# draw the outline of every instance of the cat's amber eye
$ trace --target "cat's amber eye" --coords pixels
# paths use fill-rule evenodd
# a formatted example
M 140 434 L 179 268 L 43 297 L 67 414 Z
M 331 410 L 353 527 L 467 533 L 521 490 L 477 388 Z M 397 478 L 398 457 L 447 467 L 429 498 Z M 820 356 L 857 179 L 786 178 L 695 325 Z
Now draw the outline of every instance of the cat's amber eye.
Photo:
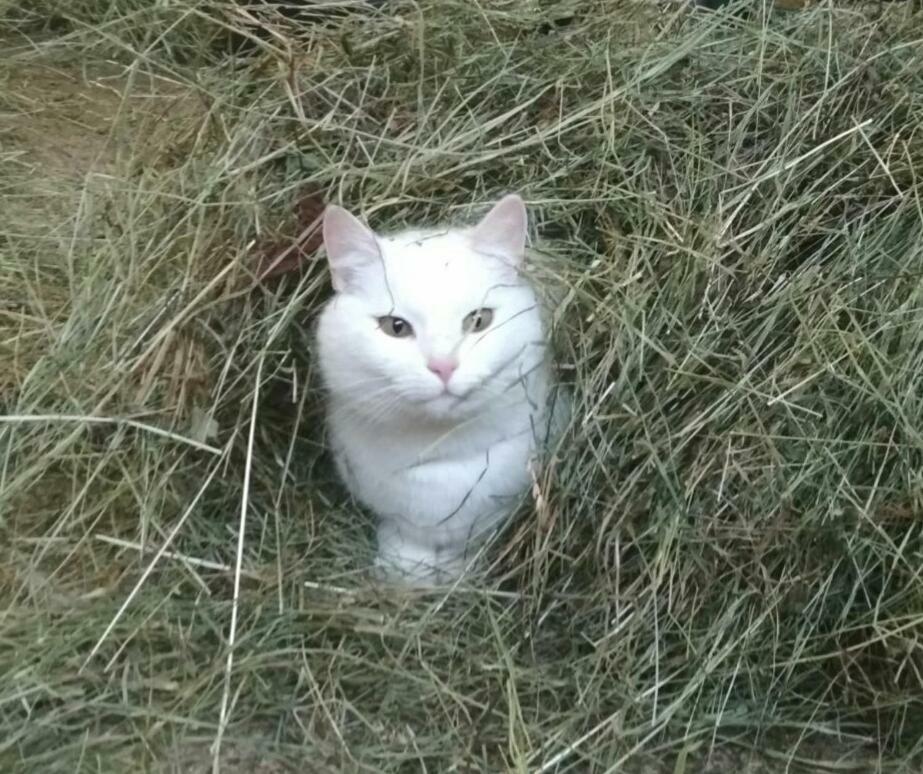
M 405 338 L 413 335 L 413 329 L 409 322 L 399 317 L 387 315 L 378 318 L 378 324 L 381 330 L 388 335 L 395 338 Z
M 492 309 L 486 308 L 481 308 L 471 312 L 463 319 L 463 331 L 467 333 L 483 331 L 489 327 L 492 322 L 494 313 Z

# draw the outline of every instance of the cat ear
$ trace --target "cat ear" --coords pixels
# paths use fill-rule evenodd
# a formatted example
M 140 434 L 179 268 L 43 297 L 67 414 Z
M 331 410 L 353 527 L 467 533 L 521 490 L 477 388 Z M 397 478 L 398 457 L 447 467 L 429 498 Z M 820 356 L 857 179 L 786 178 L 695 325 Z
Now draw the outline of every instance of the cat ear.
M 501 199 L 476 226 L 472 233 L 472 244 L 475 250 L 490 255 L 497 255 L 513 266 L 518 268 L 524 256 L 527 227 L 527 215 L 525 205 L 521 197 L 516 194 L 509 194 Z
M 330 268 L 333 287 L 338 292 L 344 290 L 355 275 L 356 271 L 367 264 L 380 261 L 381 255 L 375 235 L 370 229 L 344 208 L 331 204 L 325 210 L 323 220 L 323 238 Z

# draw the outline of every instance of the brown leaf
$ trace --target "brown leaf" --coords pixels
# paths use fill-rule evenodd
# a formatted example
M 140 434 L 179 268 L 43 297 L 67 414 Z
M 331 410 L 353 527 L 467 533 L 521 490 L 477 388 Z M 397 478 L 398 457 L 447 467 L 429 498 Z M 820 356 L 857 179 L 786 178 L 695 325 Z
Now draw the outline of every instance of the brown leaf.
M 256 274 L 260 281 L 299 269 L 307 260 L 313 260 L 314 255 L 322 243 L 321 223 L 325 205 L 322 195 L 318 192 L 301 197 L 295 208 L 295 225 L 297 236 L 292 239 L 283 239 L 256 246 L 253 252 L 253 259 L 256 265 Z

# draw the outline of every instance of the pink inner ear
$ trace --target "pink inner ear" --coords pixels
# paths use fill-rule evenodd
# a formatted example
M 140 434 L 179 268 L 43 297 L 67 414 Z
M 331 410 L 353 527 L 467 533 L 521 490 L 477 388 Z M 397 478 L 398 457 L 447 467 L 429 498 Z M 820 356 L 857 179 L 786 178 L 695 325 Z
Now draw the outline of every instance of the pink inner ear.
M 343 208 L 330 204 L 324 212 L 323 231 L 324 242 L 335 290 L 343 290 L 356 270 L 363 265 L 380 260 L 380 253 L 377 241 L 373 232 L 353 215 Z
M 501 199 L 480 222 L 475 228 L 472 234 L 472 243 L 475 249 L 486 254 L 496 254 L 516 265 L 520 263 L 524 254 L 527 226 L 527 215 L 523 200 L 517 194 L 510 194 Z

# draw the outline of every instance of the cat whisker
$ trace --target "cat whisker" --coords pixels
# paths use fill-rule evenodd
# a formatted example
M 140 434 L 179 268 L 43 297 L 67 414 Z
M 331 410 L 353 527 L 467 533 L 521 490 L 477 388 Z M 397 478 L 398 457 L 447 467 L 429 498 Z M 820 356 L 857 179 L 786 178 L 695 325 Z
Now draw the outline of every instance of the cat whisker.
M 487 387 L 510 366 L 518 361 L 528 346 L 527 342 L 512 356 L 503 362 L 485 377 L 481 381 L 477 388 L 470 390 L 464 395 L 459 397 L 457 406 L 461 404 L 474 394 L 480 393 L 482 394 Z
M 400 401 L 396 398 L 390 398 L 390 399 L 367 404 L 361 407 L 352 408 L 348 411 L 338 413 L 339 417 L 360 419 L 373 425 L 388 417 L 398 405 Z
M 355 401 L 348 403 L 334 403 L 331 407 L 331 412 L 342 417 L 360 417 L 368 421 L 380 419 L 401 402 L 400 396 L 394 395 L 389 384 L 373 392 L 364 394 L 361 401 Z

